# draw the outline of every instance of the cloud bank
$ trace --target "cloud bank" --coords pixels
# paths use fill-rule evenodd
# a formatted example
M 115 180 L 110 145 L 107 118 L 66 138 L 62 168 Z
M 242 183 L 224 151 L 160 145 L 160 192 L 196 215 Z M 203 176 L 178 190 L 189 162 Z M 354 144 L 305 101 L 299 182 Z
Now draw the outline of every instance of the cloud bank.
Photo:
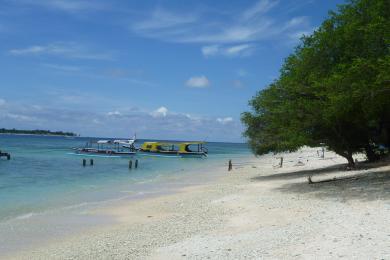
M 131 137 L 135 131 L 140 138 L 170 139 L 187 140 L 230 141 L 235 142 L 244 141 L 240 138 L 243 127 L 239 122 L 235 122 L 232 117 L 224 117 L 216 118 L 204 116 L 198 116 L 182 113 L 170 112 L 166 106 L 162 106 L 154 110 L 150 111 L 137 108 L 120 108 L 104 112 L 71 109 L 52 106 L 39 106 L 7 101 L 4 99 L 0 99 L 0 124 L 6 128 L 35 129 L 44 129 L 70 131 L 76 132 L 82 135 L 106 137 Z

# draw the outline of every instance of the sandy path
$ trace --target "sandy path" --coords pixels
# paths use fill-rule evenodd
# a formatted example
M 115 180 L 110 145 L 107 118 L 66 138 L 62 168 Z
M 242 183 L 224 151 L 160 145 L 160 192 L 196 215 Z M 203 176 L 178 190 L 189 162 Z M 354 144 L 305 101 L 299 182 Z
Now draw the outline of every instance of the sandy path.
M 26 252 L 10 257 L 21 259 L 197 259 L 332 259 L 336 258 L 377 259 L 390 259 L 390 166 L 385 166 L 378 168 L 347 172 L 340 172 L 338 167 L 318 171 L 318 168 L 336 165 L 345 161 L 328 152 L 324 160 L 317 157 L 315 149 L 307 149 L 303 152 L 284 155 L 285 163 L 283 169 L 276 169 L 272 166 L 277 163 L 273 156 L 266 156 L 238 166 L 219 180 L 205 185 L 187 188 L 176 194 L 138 201 L 99 210 L 98 214 L 108 214 L 118 219 L 118 224 L 54 242 L 46 247 Z M 307 177 L 310 173 L 315 181 L 340 176 L 359 175 L 364 177 L 357 180 L 352 179 L 311 185 L 307 184 Z M 304 166 L 297 166 L 299 160 Z

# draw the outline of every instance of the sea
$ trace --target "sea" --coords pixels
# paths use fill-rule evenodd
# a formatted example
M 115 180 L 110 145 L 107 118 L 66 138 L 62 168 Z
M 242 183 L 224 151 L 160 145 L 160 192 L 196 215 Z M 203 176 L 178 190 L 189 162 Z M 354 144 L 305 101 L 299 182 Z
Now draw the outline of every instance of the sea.
M 0 150 L 5 151 L 11 154 L 11 160 L 0 159 L 0 255 L 19 250 L 33 245 L 39 241 L 49 240 L 56 236 L 68 235 L 77 230 L 104 224 L 109 221 L 103 217 L 92 216 L 87 213 L 94 209 L 122 201 L 138 199 L 170 193 L 183 187 L 190 185 L 202 184 L 213 178 L 218 177 L 213 169 L 226 167 L 229 159 L 245 161 L 251 154 L 247 144 L 237 143 L 207 142 L 206 146 L 209 152 L 207 158 L 185 158 L 140 156 L 115 158 L 82 156 L 74 154 L 72 148 L 82 147 L 89 141 L 110 138 L 67 137 L 55 136 L 14 135 L 4 135 L 0 136 Z M 145 140 L 137 140 L 135 145 L 140 146 Z M 133 160 L 133 168 L 129 169 L 129 160 Z M 138 169 L 134 168 L 134 161 L 138 159 Z M 82 165 L 82 159 L 87 159 L 87 166 Z M 90 158 L 94 160 L 93 166 L 88 165 Z

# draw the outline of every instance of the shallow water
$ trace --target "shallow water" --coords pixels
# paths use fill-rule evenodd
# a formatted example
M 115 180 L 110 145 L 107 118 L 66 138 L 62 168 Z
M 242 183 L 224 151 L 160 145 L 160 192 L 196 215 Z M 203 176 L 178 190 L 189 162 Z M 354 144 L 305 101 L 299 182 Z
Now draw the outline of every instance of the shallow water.
M 228 158 L 247 158 L 250 152 L 246 144 L 218 143 L 208 143 L 209 155 L 206 159 L 196 158 L 171 158 L 138 156 L 123 158 L 115 158 L 93 157 L 95 165 L 82 167 L 82 158 L 90 159 L 90 157 L 71 155 L 73 147 L 81 147 L 92 138 L 71 138 L 51 136 L 9 135 L 0 135 L 0 149 L 11 154 L 12 159 L 8 161 L 4 158 L 0 160 L 0 257 L 11 253 L 41 245 L 53 240 L 81 232 L 89 228 L 112 223 L 112 219 L 91 213 L 95 209 L 123 201 L 165 194 L 185 186 L 203 183 L 208 180 L 217 177 L 212 169 L 226 165 Z M 130 159 L 139 159 L 139 168 L 129 170 L 128 165 Z M 138 140 L 135 146 L 139 146 L 144 140 Z
M 202 169 L 225 165 L 228 159 L 232 157 L 248 156 L 250 152 L 246 144 L 218 143 L 208 143 L 209 155 L 207 159 L 193 158 L 166 158 L 138 156 L 134 159 L 140 160 L 138 169 L 128 170 L 128 164 L 129 158 L 108 158 L 94 157 L 94 166 L 82 167 L 81 159 L 88 157 L 70 155 L 71 148 L 83 146 L 90 138 L 72 138 L 49 136 L 0 135 L 0 149 L 11 153 L 12 158 L 9 162 L 4 159 L 0 160 L 0 224 L 15 219 L 24 220 L 34 216 L 48 214 L 58 211 L 77 210 L 88 205 L 93 205 L 109 201 L 142 196 L 146 194 L 163 192 L 172 186 L 179 186 L 185 182 L 209 178 L 210 173 Z M 135 144 L 139 146 L 142 140 L 140 140 Z M 191 178 L 195 174 L 197 178 Z

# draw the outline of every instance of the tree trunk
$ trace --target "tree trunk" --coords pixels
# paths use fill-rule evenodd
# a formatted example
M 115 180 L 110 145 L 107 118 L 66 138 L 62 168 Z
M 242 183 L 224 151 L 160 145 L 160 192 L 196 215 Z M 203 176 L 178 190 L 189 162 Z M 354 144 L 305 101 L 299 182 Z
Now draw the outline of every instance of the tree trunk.
M 348 167 L 353 168 L 355 168 L 355 163 L 353 158 L 352 153 L 348 153 L 346 157 L 345 157 L 348 161 Z
M 338 154 L 346 159 L 347 159 L 348 163 L 348 167 L 353 168 L 355 167 L 355 163 L 353 159 L 352 152 L 336 151 L 334 151 Z
M 375 150 L 373 150 L 371 145 L 367 144 L 369 145 L 366 145 L 365 149 L 365 153 L 367 158 L 369 162 L 374 162 L 380 159 L 380 156 L 373 151 Z

